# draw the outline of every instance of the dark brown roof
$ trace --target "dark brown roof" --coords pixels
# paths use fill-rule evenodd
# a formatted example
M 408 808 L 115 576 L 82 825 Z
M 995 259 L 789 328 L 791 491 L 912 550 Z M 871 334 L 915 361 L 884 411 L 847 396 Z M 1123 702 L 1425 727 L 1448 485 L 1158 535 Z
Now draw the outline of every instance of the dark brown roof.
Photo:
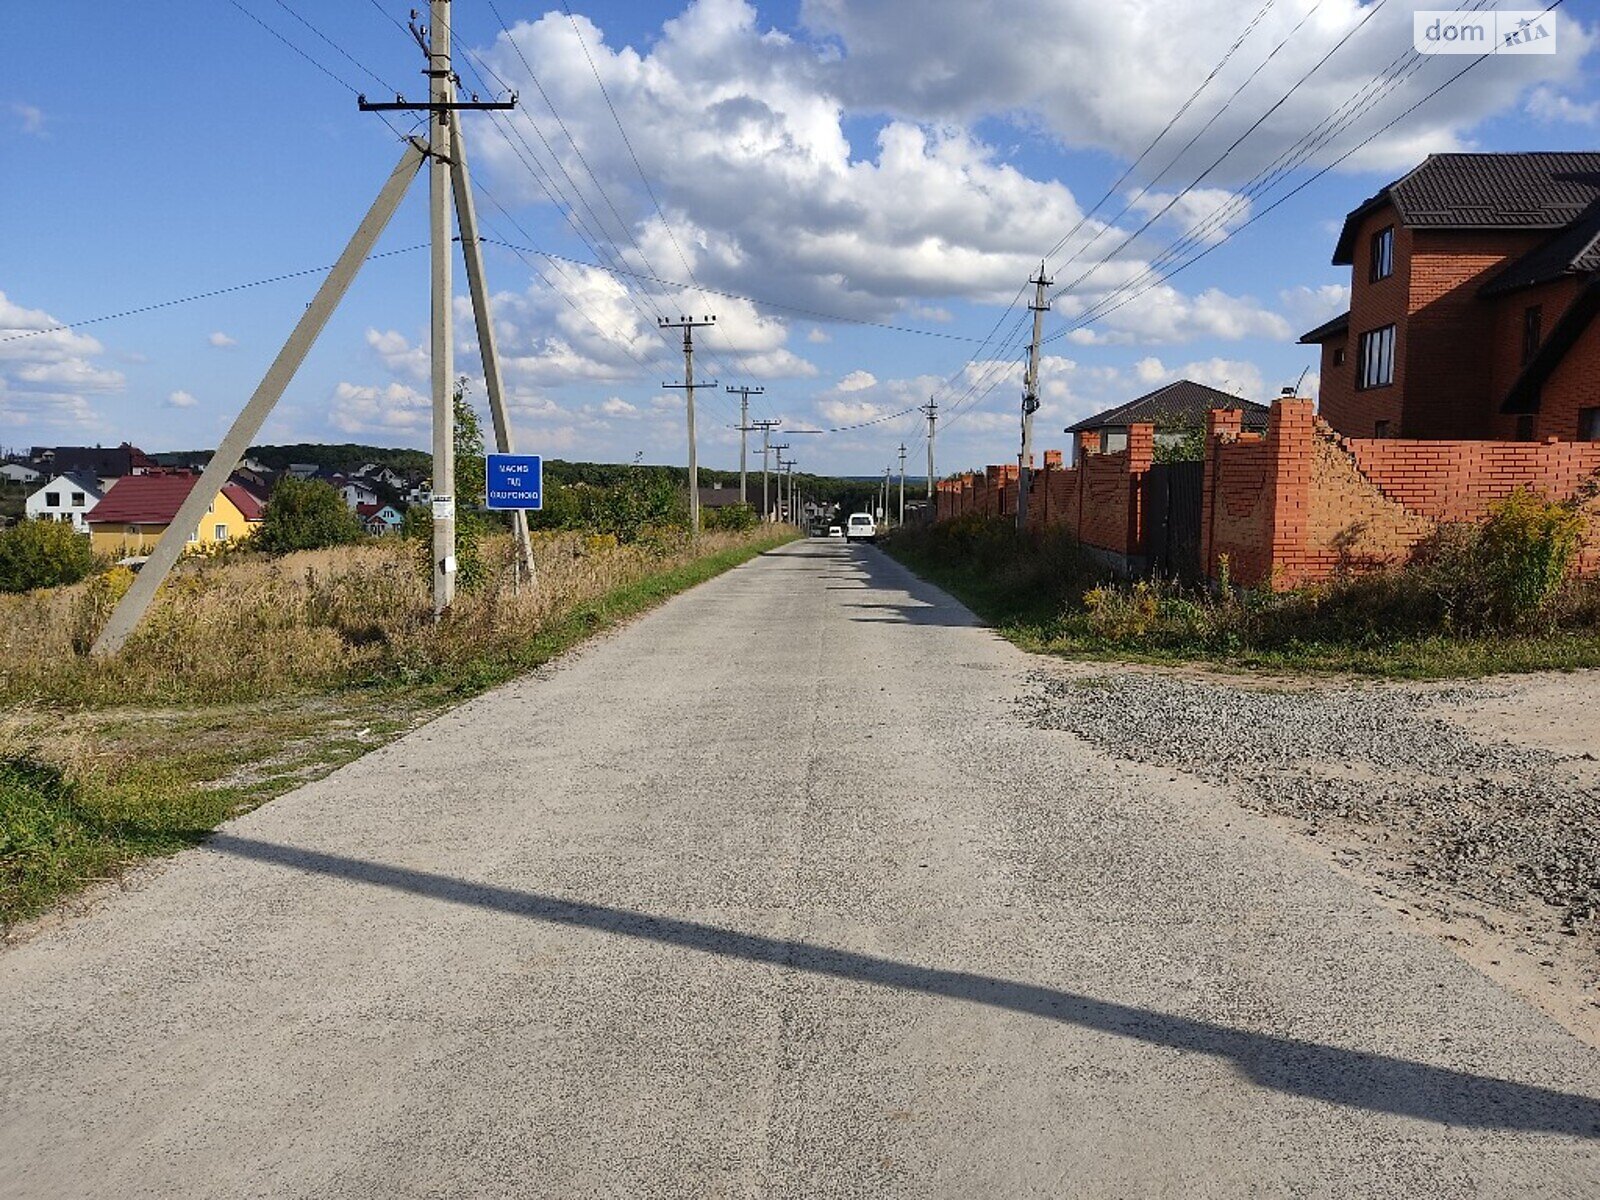
M 1243 428 L 1265 430 L 1269 413 L 1268 407 L 1190 380 L 1179 380 L 1124 404 L 1091 416 L 1067 428 L 1064 432 L 1075 433 L 1107 428 L 1120 428 L 1135 423 L 1152 423 L 1159 429 L 1188 426 L 1204 427 L 1208 412 L 1214 409 L 1241 410 L 1243 414 Z
M 190 474 L 127 475 L 117 481 L 87 516 L 89 523 L 144 524 L 169 524 L 198 481 L 198 476 Z M 262 519 L 263 506 L 260 500 L 237 484 L 225 484 L 222 491 L 249 522 Z
M 1301 336 L 1298 340 L 1299 344 L 1318 344 L 1348 332 L 1350 313 L 1346 311 Z
M 741 504 L 738 486 L 730 487 L 700 487 L 699 492 L 699 499 L 702 507 L 714 509 Z M 759 508 L 760 502 L 759 496 L 760 492 L 759 479 L 757 479 L 753 495 L 743 502 Z
M 1557 230 L 1577 220 L 1600 196 L 1600 152 L 1531 152 L 1527 153 L 1459 153 L 1431 155 L 1410 172 L 1379 191 L 1348 215 L 1332 258 L 1335 265 L 1353 265 L 1356 251 L 1353 240 L 1364 217 L 1390 203 L 1396 208 L 1399 221 L 1408 228 Z
M 1600 201 L 1596 201 L 1587 212 L 1556 235 L 1527 253 L 1507 264 L 1479 289 L 1480 296 L 1495 296 L 1556 279 L 1564 275 L 1600 272 Z
M 47 470 L 55 474 L 74 473 L 108 478 L 130 475 L 135 469 L 152 469 L 156 464 L 141 451 L 127 442 L 115 447 L 82 447 L 78 446 L 34 447 L 32 456 L 36 463 L 48 452 L 51 456 Z

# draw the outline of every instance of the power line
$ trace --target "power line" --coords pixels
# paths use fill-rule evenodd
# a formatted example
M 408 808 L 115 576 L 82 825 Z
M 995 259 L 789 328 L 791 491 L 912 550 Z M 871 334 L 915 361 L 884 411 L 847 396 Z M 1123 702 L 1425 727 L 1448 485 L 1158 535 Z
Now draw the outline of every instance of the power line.
M 0 338 L 0 344 L 76 329 L 86 326 L 142 314 L 242 291 L 269 284 L 325 273 L 333 268 L 330 264 L 268 277 L 140 306 L 67 323 L 59 323 L 46 329 L 32 330 Z M 411 246 L 369 255 L 363 261 L 368 262 L 426 249 L 430 243 L 421 243 Z
M 1091 208 L 1081 215 L 1073 227 L 1046 252 L 1047 260 L 1070 241 L 1093 213 L 1109 200 L 1144 159 L 1155 149 L 1225 66 L 1272 6 L 1275 0 L 1266 0 L 1223 56 L 1134 161 Z M 1027 289 L 1025 284 L 1020 287 L 1010 303 L 971 357 L 935 390 L 934 399 L 942 392 L 946 392 L 967 369 L 978 361 L 984 347 L 991 341 L 1021 300 Z M 1006 352 L 1017 344 L 1027 323 L 1027 316 L 1023 313 L 997 348 L 995 359 L 1002 362 Z M 951 404 L 952 411 L 980 385 L 980 380 L 973 380 Z M 1219 110 L 1218 115 L 1227 108 L 1231 98 Z
M 1131 175 L 1165 137 L 1227 64 L 1235 53 L 1273 6 L 1276 0 L 1266 0 L 1223 56 L 1145 148 L 1110 186 L 1099 200 L 1081 215 L 1079 221 L 1044 254 L 1046 261 L 1068 243 L 1093 213 L 1114 196 Z M 1228 107 L 1226 101 L 1218 115 Z
M 346 51 L 310 22 L 284 0 L 273 0 L 282 9 L 298 21 L 317 37 L 358 69 L 373 79 L 388 92 L 397 92 L 398 90 Z
M 1218 241 L 1106 311 L 1051 335 L 1046 341 L 1052 341 L 1085 326 L 1130 302 L 1154 287 L 1187 269 L 1222 246 L 1358 152 L 1389 131 L 1492 55 L 1487 53 L 1473 59 L 1437 85 L 1413 104 L 1320 168 Z M 1555 0 L 1543 12 L 1547 14 L 1562 6 L 1565 0 Z M 969 409 L 982 401 L 982 396 Z
M 1201 241 L 1214 229 L 1222 228 L 1247 204 L 1273 188 L 1283 178 L 1343 132 L 1425 66 L 1428 60 L 1408 47 L 1343 104 L 1248 181 L 1229 202 L 1192 227 L 1145 265 L 1139 274 L 1126 281 L 1078 315 L 1080 320 L 1097 315 L 1097 311 L 1159 271 L 1162 266 Z M 1473 0 L 1468 11 L 1479 10 L 1492 0 Z M 1409 56 L 1413 61 L 1402 70 L 1400 66 Z
M 646 193 L 681 264 L 695 286 L 702 294 L 702 301 L 709 306 L 709 301 L 684 253 L 675 233 L 645 172 L 596 65 L 574 16 L 566 0 L 562 0 L 563 8 L 584 55 Z M 655 269 L 647 260 L 635 240 L 635 245 L 649 270 L 654 273 Z M 707 353 L 714 363 L 718 361 L 715 353 L 708 348 Z M 494 10 L 494 0 L 488 0 L 490 7 Z
M 1104 266 L 1169 211 L 1185 196 L 1202 182 L 1278 109 L 1382 8 L 1387 0 L 1377 0 L 1364 13 L 1363 17 L 1326 52 L 1284 93 L 1258 117 L 1203 171 L 1175 194 L 1137 229 L 1125 237 L 1102 258 L 1070 282 L 1051 294 L 1053 300 L 1072 290 Z M 1284 46 L 1290 38 L 1282 39 L 1213 116 L 1168 163 L 1113 220 L 1119 219 L 1184 154 Z M 959 409 L 960 404 L 980 385 L 978 381 L 951 405 L 950 423 L 957 419 L 968 409 Z M 1006 376 L 1007 372 L 992 382 L 984 391 L 969 402 L 968 408 L 976 407 Z M 1042 340 L 1050 343 L 1068 331 L 1060 332 Z M 1309 11 L 1294 28 L 1299 29 L 1309 17 Z M 1310 11 L 1320 8 L 1321 0 Z M 1088 245 L 1099 239 L 1099 233 Z M 1075 253 L 1068 263 L 1078 257 Z M 1023 324 L 1019 319 L 1017 330 Z

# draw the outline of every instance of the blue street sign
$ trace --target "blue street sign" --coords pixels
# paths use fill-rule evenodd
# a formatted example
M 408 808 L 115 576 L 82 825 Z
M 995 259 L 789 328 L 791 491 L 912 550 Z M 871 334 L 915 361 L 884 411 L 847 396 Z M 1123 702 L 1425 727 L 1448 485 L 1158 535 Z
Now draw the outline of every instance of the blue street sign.
M 486 455 L 486 504 L 490 510 L 542 510 L 542 456 L 518 454 L 491 454 Z

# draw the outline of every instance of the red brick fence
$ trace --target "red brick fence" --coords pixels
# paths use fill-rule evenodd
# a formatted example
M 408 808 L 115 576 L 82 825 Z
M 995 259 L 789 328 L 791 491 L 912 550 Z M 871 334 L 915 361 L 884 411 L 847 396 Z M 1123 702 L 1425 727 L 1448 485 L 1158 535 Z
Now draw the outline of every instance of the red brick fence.
M 1200 561 L 1207 578 L 1217 579 L 1225 555 L 1229 576 L 1237 585 L 1285 588 L 1328 578 L 1338 572 L 1400 562 L 1443 523 L 1480 519 L 1493 503 L 1524 487 L 1556 500 L 1582 495 L 1588 531 L 1579 569 L 1600 573 L 1600 442 L 1414 441 L 1340 438 L 1318 420 L 1308 398 L 1275 401 L 1265 436 L 1242 433 L 1238 411 L 1214 410 L 1208 422 L 1201 515 Z M 1153 425 L 1130 426 L 1127 449 L 1113 453 L 1080 453 L 1078 466 L 1064 467 L 1060 452 L 1047 451 L 1043 468 L 1033 473 L 1028 506 L 1029 527 L 1066 526 L 1082 544 L 1130 574 L 1146 569 L 1150 554 L 1150 479 L 1154 450 Z M 937 519 L 946 520 L 967 513 L 1001 516 L 1017 512 L 1018 468 L 1007 464 L 938 483 Z

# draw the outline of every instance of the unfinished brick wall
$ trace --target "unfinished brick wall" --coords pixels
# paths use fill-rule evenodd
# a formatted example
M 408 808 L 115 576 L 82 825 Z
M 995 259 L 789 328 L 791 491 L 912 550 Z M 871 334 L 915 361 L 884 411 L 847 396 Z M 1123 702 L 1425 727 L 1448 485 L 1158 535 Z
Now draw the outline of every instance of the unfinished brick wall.
M 1109 454 L 1085 454 L 1080 466 L 1065 467 L 1061 450 L 1045 451 L 1043 466 L 1030 474 L 1028 525 L 1033 529 L 1065 525 L 1082 544 L 1118 556 L 1138 556 L 1144 552 L 1143 531 L 1144 477 L 1154 457 L 1154 426 L 1131 425 L 1127 450 Z M 971 512 L 991 517 L 1016 516 L 1020 472 L 1015 464 L 989 466 L 983 475 L 968 475 L 937 485 L 937 520 L 948 520 Z
M 1481 520 L 1494 503 L 1523 488 L 1560 501 L 1582 494 L 1588 530 L 1579 570 L 1600 573 L 1600 467 L 1600 443 L 1449 442 L 1343 438 L 1317 419 L 1310 399 L 1275 401 L 1265 436 L 1242 433 L 1238 410 L 1210 413 L 1201 512 L 1201 563 L 1213 581 L 1224 574 L 1236 585 L 1287 588 L 1328 579 L 1337 573 L 1403 562 L 1443 522 Z M 1153 452 L 1153 427 L 1132 426 L 1127 451 L 1085 455 L 1079 466 L 1063 469 L 1052 455 L 1032 477 L 1028 523 L 1034 528 L 1065 526 L 1083 544 L 1117 557 L 1127 569 L 1137 569 L 1148 550 L 1145 507 Z M 1000 466 L 939 485 L 939 520 L 971 512 L 993 515 L 1015 514 L 1016 467 Z
M 1494 504 L 1522 488 L 1556 501 L 1570 499 L 1600 479 L 1600 445 L 1589 443 L 1533 443 L 1340 438 L 1314 417 L 1309 400 L 1276 402 L 1266 439 L 1253 445 L 1221 431 L 1212 439 L 1207 484 L 1221 500 L 1202 518 L 1209 522 L 1205 561 L 1211 578 L 1217 578 L 1221 554 L 1228 554 L 1232 582 L 1286 588 L 1324 580 L 1341 571 L 1366 569 L 1402 562 L 1444 522 L 1481 521 Z M 1589 531 L 1579 570 L 1600 570 L 1600 498 L 1584 505 Z

